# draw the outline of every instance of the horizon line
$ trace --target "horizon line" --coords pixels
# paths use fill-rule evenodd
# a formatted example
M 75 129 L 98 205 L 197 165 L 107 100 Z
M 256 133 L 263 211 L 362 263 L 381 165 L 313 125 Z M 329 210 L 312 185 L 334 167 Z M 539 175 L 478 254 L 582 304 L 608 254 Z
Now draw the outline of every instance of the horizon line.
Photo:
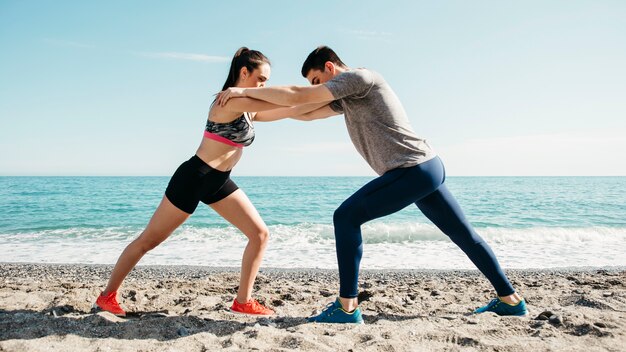
M 626 177 L 626 175 L 448 175 L 445 177 Z M 171 175 L 0 175 L 0 177 L 171 177 Z M 233 177 L 370 177 L 375 178 L 380 176 L 372 175 L 233 175 Z

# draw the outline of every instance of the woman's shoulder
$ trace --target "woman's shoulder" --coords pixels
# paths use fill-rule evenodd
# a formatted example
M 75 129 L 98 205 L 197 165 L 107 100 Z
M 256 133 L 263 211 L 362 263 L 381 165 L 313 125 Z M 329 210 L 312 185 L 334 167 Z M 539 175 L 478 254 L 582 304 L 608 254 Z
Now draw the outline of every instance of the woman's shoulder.
M 217 105 L 218 104 L 213 104 L 209 110 L 207 118 L 209 121 L 217 123 L 226 123 L 231 122 L 239 118 L 243 117 L 244 113 L 242 112 L 235 112 L 227 110 L 222 107 Z

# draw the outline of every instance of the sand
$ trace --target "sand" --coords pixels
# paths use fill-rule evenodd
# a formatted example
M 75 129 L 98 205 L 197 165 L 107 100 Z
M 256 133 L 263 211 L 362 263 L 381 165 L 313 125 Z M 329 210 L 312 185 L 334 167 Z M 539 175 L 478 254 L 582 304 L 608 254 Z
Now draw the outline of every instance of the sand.
M 488 302 L 494 294 L 488 282 L 477 271 L 363 271 L 360 279 L 362 307 L 366 325 L 308 324 L 304 318 L 334 299 L 338 288 L 336 271 L 263 269 L 257 280 L 255 297 L 276 310 L 277 315 L 269 318 L 250 317 L 232 314 L 227 311 L 238 287 L 238 269 L 176 266 L 139 266 L 129 275 L 120 292 L 120 300 L 129 313 L 127 318 L 119 318 L 105 312 L 94 314 L 90 312 L 93 301 L 106 282 L 112 266 L 84 265 L 22 264 L 0 263 L 0 351 L 246 351 L 431 351 L 626 351 L 626 270 L 619 268 L 606 269 L 510 270 L 508 274 L 515 286 L 527 299 L 530 311 L 529 317 L 500 317 L 491 313 L 471 315 L 473 309 Z

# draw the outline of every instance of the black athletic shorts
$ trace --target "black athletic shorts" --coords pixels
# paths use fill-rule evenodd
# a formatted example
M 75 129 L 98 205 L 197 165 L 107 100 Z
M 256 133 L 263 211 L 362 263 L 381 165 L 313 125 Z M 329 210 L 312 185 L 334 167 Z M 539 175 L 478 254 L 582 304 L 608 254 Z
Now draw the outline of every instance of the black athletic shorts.
M 170 180 L 165 193 L 166 197 L 178 208 L 183 211 L 190 214 L 194 212 L 200 201 L 206 204 L 214 203 L 223 199 L 238 189 L 238 187 L 230 178 L 230 171 L 223 171 L 217 170 L 209 166 L 196 155 L 195 155 L 179 166 Z

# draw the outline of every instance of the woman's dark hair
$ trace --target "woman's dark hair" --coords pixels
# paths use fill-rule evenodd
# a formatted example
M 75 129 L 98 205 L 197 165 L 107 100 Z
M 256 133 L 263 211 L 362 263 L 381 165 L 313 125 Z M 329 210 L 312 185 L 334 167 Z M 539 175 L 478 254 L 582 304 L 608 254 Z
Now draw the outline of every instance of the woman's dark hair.
M 235 86 L 236 83 L 239 78 L 241 68 L 245 66 L 250 73 L 264 63 L 269 65 L 271 64 L 268 58 L 259 51 L 255 50 L 251 50 L 246 47 L 241 47 L 236 52 L 232 60 L 228 76 L 222 90 L 226 90 L 227 88 Z
M 301 72 L 302 76 L 306 78 L 309 72 L 314 69 L 319 70 L 323 72 L 325 68 L 325 63 L 329 61 L 341 67 L 347 67 L 333 50 L 327 46 L 320 46 L 310 53 L 303 64 Z

